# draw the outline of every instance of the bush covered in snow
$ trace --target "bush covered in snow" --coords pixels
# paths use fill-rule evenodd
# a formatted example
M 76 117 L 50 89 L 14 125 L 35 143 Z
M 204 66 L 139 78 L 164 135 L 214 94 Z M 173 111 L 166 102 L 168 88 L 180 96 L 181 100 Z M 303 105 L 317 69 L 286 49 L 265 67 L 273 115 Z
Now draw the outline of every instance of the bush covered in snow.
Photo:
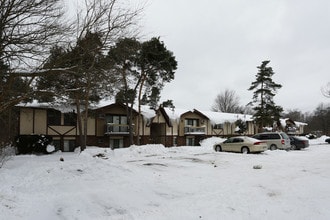
M 16 143 L 18 154 L 22 154 L 39 153 L 51 153 L 55 151 L 55 147 L 51 145 L 50 145 L 52 141 L 52 137 L 51 136 L 39 135 L 21 135 L 17 137 L 16 142 Z
M 3 165 L 3 164 L 11 158 L 11 156 L 15 155 L 15 147 L 11 145 L 0 145 L 0 169 Z

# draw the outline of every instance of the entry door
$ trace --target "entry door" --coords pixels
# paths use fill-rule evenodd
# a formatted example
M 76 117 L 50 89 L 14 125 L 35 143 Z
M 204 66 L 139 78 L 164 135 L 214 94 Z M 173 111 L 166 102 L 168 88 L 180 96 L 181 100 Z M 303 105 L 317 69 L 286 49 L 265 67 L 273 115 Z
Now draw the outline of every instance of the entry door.
M 165 123 L 155 123 L 151 124 L 151 135 L 152 143 L 155 144 L 164 144 L 162 145 L 166 146 L 165 137 L 166 139 L 166 127 Z
M 119 138 L 111 138 L 110 141 L 110 148 L 112 149 L 121 148 L 125 147 L 123 145 L 123 139 Z
M 195 138 L 193 137 L 187 137 L 186 140 L 186 146 L 195 146 Z
M 70 150 L 70 142 L 68 140 L 64 140 L 63 145 L 63 151 L 65 152 L 69 152 Z

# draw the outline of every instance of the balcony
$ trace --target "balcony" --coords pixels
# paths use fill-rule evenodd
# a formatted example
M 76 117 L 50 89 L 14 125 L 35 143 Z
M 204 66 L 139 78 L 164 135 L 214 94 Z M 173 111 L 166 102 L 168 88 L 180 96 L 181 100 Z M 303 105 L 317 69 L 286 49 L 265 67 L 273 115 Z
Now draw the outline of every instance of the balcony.
M 108 123 L 106 126 L 106 134 L 129 134 L 129 125 L 127 124 L 120 124 Z
M 202 135 L 206 134 L 205 130 L 206 132 L 206 130 L 205 126 L 200 127 L 186 126 L 184 128 L 184 132 L 187 136 L 187 134 Z

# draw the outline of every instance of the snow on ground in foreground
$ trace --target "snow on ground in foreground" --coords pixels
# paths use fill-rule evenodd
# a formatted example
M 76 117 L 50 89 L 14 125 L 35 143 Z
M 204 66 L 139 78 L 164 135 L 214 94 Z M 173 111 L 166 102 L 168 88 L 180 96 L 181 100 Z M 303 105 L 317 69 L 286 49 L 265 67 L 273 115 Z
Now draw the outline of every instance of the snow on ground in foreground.
M 310 140 L 311 147 L 300 151 L 267 151 L 261 154 L 251 154 L 247 155 L 212 151 L 212 143 L 216 140 L 207 140 L 202 143 L 202 147 L 180 147 L 166 148 L 160 145 L 133 146 L 126 149 L 111 150 L 91 147 L 81 153 L 59 153 L 41 156 L 27 155 L 15 156 L 0 169 L 0 219 L 31 219 L 35 220 L 70 219 L 144 219 L 179 219 L 330 219 L 330 186 L 330 145 L 321 140 Z M 253 169 L 257 165 L 262 169 Z

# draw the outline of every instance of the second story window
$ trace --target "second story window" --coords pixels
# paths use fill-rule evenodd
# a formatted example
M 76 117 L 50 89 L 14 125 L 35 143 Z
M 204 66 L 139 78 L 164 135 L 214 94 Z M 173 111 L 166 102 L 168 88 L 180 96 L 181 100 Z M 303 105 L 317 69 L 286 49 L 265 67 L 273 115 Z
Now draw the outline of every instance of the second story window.
M 76 126 L 77 122 L 77 115 L 73 112 L 67 112 L 69 113 L 64 113 L 64 125 L 67 126 Z
M 195 127 L 199 126 L 199 120 L 197 119 L 185 119 L 185 126 L 188 126 Z
M 107 123 L 119 124 L 124 125 L 122 124 L 127 125 L 127 116 L 119 115 L 107 115 L 106 117 Z
M 47 113 L 47 117 L 48 125 L 61 125 L 61 112 L 57 110 L 52 109 L 48 109 Z
M 123 115 L 106 115 L 106 122 L 108 126 L 107 127 L 107 132 L 128 132 L 128 128 L 127 124 L 128 124 L 127 120 L 127 116 Z
M 200 126 L 199 121 L 199 119 L 185 119 L 185 123 L 184 132 L 186 134 L 205 134 L 205 126 Z

